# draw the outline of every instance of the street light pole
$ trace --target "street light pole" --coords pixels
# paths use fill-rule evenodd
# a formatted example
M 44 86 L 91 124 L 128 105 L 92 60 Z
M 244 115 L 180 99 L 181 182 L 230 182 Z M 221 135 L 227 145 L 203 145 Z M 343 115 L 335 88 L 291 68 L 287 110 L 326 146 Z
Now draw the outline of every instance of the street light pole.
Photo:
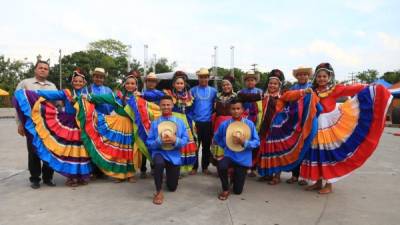
M 59 88 L 62 89 L 62 61 L 61 63 L 62 55 L 62 51 L 63 50 L 59 49 L 59 71 L 60 69 L 59 74 Z
M 233 45 L 230 47 L 231 51 L 231 72 L 230 72 L 232 77 L 234 77 L 234 47 Z
M 153 54 L 154 61 L 153 66 L 153 72 L 156 73 L 156 61 L 157 63 L 156 58 L 156 54 Z
M 217 79 L 216 81 L 218 71 L 216 70 L 218 69 L 217 66 L 217 50 L 218 46 L 214 46 L 214 66 L 213 70 L 214 80 L 214 87 L 217 88 Z
M 144 74 L 141 79 L 142 81 L 143 84 L 144 82 L 144 78 L 147 74 L 147 67 L 148 51 L 148 46 L 146 43 L 144 46 Z M 146 85 L 144 85 L 143 90 L 146 90 Z
M 128 49 L 127 60 L 127 72 L 129 73 L 131 70 L 130 59 L 131 61 L 131 53 L 132 45 L 128 45 Z

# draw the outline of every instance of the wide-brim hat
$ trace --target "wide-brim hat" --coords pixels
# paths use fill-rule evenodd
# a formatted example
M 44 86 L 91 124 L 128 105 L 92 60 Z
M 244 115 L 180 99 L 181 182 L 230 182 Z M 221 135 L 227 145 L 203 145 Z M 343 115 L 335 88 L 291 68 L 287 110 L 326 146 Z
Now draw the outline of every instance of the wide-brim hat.
M 259 73 L 253 70 L 249 70 L 251 71 L 247 71 L 243 77 L 244 82 L 245 81 L 250 78 L 253 78 L 257 81 L 255 82 L 259 82 L 260 78 Z
M 154 72 L 150 72 L 146 77 L 145 80 L 158 80 L 157 76 Z
M 313 69 L 311 68 L 299 67 L 298 69 L 294 69 L 293 72 L 293 76 L 296 77 L 298 73 L 299 74 L 309 74 L 307 75 L 312 76 L 313 73 Z
M 196 73 L 197 76 L 209 76 L 210 74 L 209 75 L 209 70 L 206 68 L 200 68 Z
M 226 132 L 226 143 L 227 145 L 232 151 L 239 152 L 244 150 L 244 147 L 233 142 L 233 137 L 236 135 L 242 136 L 243 135 L 245 140 L 249 140 L 250 138 L 251 133 L 250 128 L 246 123 L 239 121 L 235 121 L 230 124 L 229 125 Z
M 158 134 L 161 140 L 164 135 L 175 136 L 177 131 L 177 124 L 171 121 L 164 121 L 160 123 L 157 128 L 158 128 Z M 160 147 L 164 150 L 170 150 L 174 149 L 174 146 L 170 144 L 164 144 Z
M 92 73 L 92 76 L 96 74 L 106 76 L 105 69 L 103 68 L 98 67 L 94 69 Z

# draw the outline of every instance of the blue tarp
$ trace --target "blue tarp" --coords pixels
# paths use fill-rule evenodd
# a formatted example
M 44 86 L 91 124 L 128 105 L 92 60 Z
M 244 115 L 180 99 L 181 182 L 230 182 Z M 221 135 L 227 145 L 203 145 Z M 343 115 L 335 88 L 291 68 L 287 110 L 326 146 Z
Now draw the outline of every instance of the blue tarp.
M 389 88 L 393 85 L 392 84 L 388 82 L 383 79 L 379 79 L 377 80 L 373 83 L 383 85 L 384 87 Z

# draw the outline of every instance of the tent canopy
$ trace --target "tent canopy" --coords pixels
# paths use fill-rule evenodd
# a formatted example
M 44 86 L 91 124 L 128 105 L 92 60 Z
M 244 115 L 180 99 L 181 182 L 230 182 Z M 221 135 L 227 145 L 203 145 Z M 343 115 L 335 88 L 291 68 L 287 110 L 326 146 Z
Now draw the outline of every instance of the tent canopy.
M 383 85 L 384 87 L 389 88 L 393 85 L 392 84 L 388 82 L 383 79 L 379 79 L 377 80 L 373 83 Z

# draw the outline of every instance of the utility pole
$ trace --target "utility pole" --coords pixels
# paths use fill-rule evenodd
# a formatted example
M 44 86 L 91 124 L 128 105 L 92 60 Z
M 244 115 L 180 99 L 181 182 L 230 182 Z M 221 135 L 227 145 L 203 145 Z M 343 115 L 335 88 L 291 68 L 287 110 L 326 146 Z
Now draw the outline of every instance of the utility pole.
M 255 72 L 256 72 L 256 66 L 259 64 L 255 64 L 255 63 L 251 65 L 253 68 L 252 70 Z
M 356 73 L 352 72 L 348 74 L 352 75 L 350 76 L 351 82 L 351 84 L 355 84 L 355 80 L 354 75 Z

